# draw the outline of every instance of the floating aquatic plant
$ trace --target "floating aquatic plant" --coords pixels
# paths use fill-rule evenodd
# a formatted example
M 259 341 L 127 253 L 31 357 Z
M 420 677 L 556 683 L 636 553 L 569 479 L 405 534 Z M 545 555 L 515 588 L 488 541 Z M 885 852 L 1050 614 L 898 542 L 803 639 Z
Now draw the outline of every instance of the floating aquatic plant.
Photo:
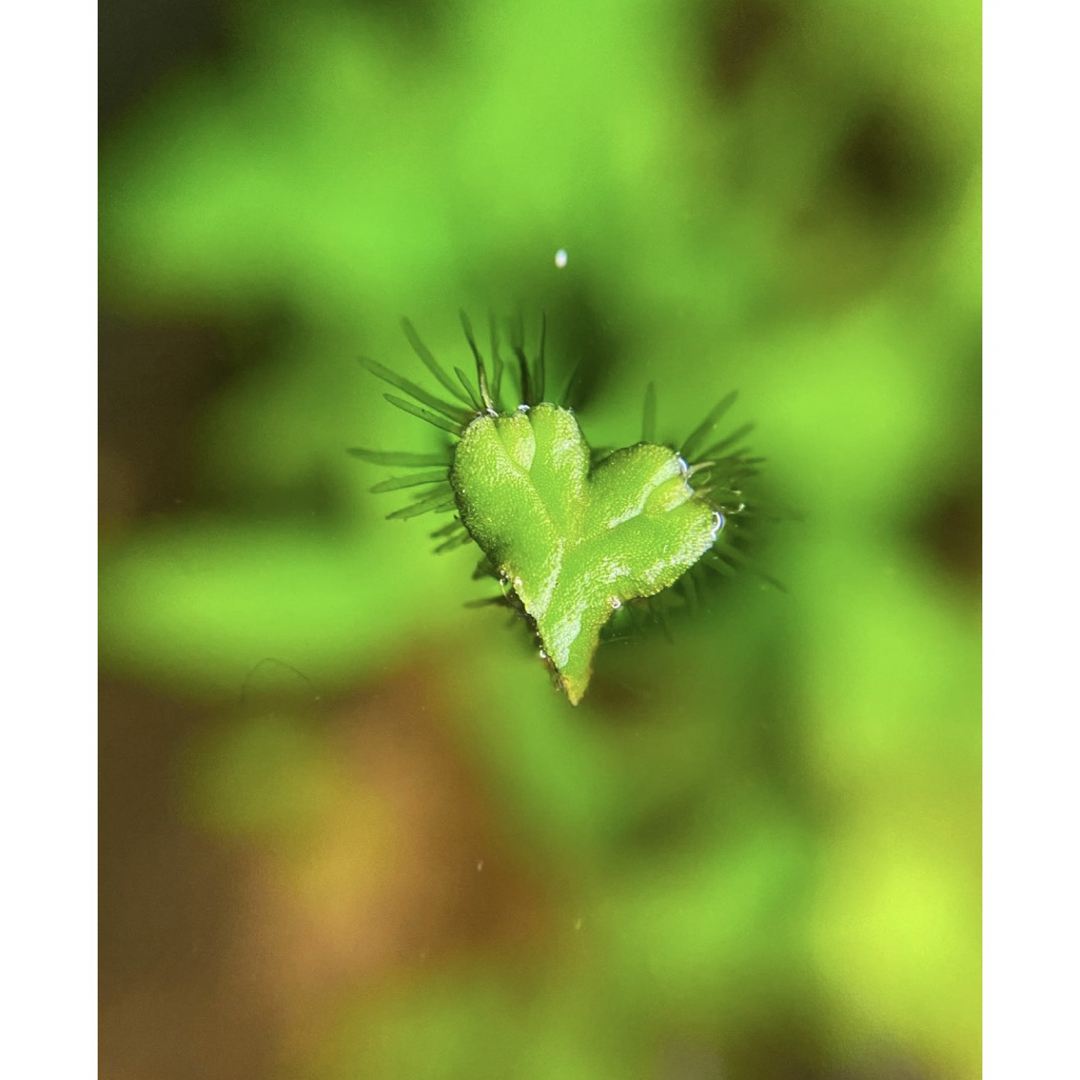
M 514 361 L 504 364 L 494 320 L 491 327 L 490 372 L 465 313 L 461 322 L 475 362 L 474 379 L 457 366 L 452 374 L 431 354 L 407 319 L 402 322 L 408 341 L 442 391 L 435 393 L 370 359 L 361 360 L 368 370 L 399 392 L 383 395 L 391 404 L 451 436 L 442 452 L 420 453 L 353 448 L 349 452 L 366 461 L 409 471 L 373 486 L 373 493 L 412 491 L 411 501 L 387 517 L 402 520 L 430 513 L 452 515 L 449 521 L 432 533 L 438 553 L 474 542 L 483 554 L 477 572 L 497 579 L 503 590 L 498 599 L 523 614 L 538 636 L 541 652 L 573 705 L 579 703 L 587 688 L 602 630 L 619 608 L 659 595 L 682 581 L 693 596 L 688 570 L 704 565 L 725 574 L 741 557 L 734 545 L 718 543 L 730 516 L 747 510 L 741 483 L 756 474 L 759 461 L 740 445 L 751 424 L 712 442 L 715 430 L 736 399 L 735 391 L 723 397 L 678 448 L 655 441 L 656 394 L 651 384 L 646 394 L 641 442 L 602 455 L 590 449 L 571 405 L 574 380 L 554 402 L 546 397 L 545 323 L 533 358 L 526 355 L 520 326 L 510 338 Z

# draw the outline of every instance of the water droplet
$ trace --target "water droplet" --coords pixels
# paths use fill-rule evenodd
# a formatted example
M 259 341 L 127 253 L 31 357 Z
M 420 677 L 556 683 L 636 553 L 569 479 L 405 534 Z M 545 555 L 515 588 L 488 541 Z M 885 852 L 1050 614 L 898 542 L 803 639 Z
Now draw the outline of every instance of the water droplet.
M 622 607 L 622 602 L 620 598 L 616 597 L 612 597 L 610 600 L 610 605 L 613 610 L 616 610 Z
M 557 268 L 562 269 L 567 265 L 568 259 L 568 252 L 564 249 L 560 248 L 555 255 L 555 264 Z

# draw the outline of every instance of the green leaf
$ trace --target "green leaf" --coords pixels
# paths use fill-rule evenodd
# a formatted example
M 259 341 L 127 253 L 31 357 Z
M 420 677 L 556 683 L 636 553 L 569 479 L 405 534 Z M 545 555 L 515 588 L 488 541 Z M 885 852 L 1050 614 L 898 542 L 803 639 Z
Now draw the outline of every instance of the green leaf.
M 542 645 L 572 703 L 577 704 L 587 688 L 600 632 L 614 610 L 632 599 L 654 595 L 671 585 L 712 547 L 721 522 L 710 503 L 690 486 L 683 461 L 669 448 L 645 442 L 613 453 L 590 471 L 589 448 L 571 411 L 547 404 L 506 416 L 476 418 L 463 433 L 455 454 L 450 476 L 463 524 L 535 622 Z

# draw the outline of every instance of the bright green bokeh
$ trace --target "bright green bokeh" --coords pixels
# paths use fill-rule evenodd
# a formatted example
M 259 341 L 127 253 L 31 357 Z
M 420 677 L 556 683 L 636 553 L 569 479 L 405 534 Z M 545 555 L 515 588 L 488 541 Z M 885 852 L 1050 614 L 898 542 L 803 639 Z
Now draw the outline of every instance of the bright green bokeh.
M 977 571 L 952 568 L 930 539 L 954 493 L 978 482 L 980 273 L 980 8 L 969 1 L 894 7 L 844 0 L 772 6 L 775 29 L 740 80 L 715 82 L 730 4 L 433 4 L 422 33 L 381 6 L 237 5 L 235 54 L 224 66 L 177 73 L 102 143 L 102 302 L 126 318 L 232 326 L 281 309 L 294 321 L 198 415 L 196 478 L 220 509 L 137 523 L 102 544 L 102 658 L 107 671 L 222 707 L 221 729 L 194 748 L 184 776 L 194 821 L 226 839 L 292 850 L 340 814 L 343 785 L 327 735 L 304 712 L 235 714 L 249 672 L 271 656 L 327 692 L 377 691 L 390 672 L 422 671 L 440 688 L 435 713 L 484 781 L 484 796 L 525 866 L 550 885 L 557 925 L 542 954 L 462 955 L 386 985 L 341 995 L 331 1034 L 307 1064 L 312 1075 L 590 1077 L 660 1076 L 676 1046 L 751 1070 L 755 1046 L 805 1033 L 831 1064 L 871 1070 L 886 1050 L 938 1077 L 976 1077 L 980 1070 L 980 620 Z M 352 360 L 364 353 L 419 382 L 427 377 L 397 327 L 407 313 L 433 352 L 453 366 L 469 362 L 456 308 L 524 315 L 530 335 L 546 310 L 555 383 L 595 347 L 594 394 L 577 416 L 591 446 L 638 442 L 644 387 L 657 383 L 660 438 L 680 440 L 728 389 L 741 391 L 735 425 L 754 420 L 753 448 L 768 456 L 764 495 L 802 515 L 775 528 L 759 559 L 788 589 L 783 595 L 744 573 L 703 599 L 705 611 L 672 631 L 603 646 L 580 708 L 553 692 L 523 628 L 461 605 L 493 591 L 471 578 L 475 548 L 433 557 L 425 519 L 386 522 L 387 498 L 367 491 L 387 473 L 345 456 L 346 446 L 436 450 L 441 436 L 383 402 L 380 386 Z M 327 477 L 334 514 L 260 513 L 261 499 Z M 261 691 L 295 687 L 296 677 L 272 666 L 259 674 Z M 356 827 L 382 837 L 386 812 L 364 804 Z

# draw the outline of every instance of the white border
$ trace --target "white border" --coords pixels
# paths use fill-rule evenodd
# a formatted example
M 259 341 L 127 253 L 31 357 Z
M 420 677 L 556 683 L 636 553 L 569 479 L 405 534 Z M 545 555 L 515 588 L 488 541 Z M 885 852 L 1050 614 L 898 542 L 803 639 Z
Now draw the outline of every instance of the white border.
M 1077 663 L 1076 582 L 1077 365 L 1080 360 L 1076 315 L 1080 281 L 1076 268 L 1079 175 L 1075 131 L 1077 14 L 1070 5 L 996 6 L 987 9 L 984 22 L 984 983 L 984 1075 L 989 1078 L 1065 1076 L 1076 1070 L 1077 887 L 1076 788 L 1080 784 L 1076 734 L 1080 713 L 1071 683 Z
M 3 226 L 5 369 L 3 401 L 4 531 L 5 685 L 2 704 L 4 739 L 0 781 L 3 828 L 3 960 L 5 994 L 5 1074 L 86 1076 L 95 1068 L 97 1044 L 96 703 L 96 423 L 97 351 L 96 8 L 92 5 L 16 5 L 5 13 L 0 79 L 3 113 Z

